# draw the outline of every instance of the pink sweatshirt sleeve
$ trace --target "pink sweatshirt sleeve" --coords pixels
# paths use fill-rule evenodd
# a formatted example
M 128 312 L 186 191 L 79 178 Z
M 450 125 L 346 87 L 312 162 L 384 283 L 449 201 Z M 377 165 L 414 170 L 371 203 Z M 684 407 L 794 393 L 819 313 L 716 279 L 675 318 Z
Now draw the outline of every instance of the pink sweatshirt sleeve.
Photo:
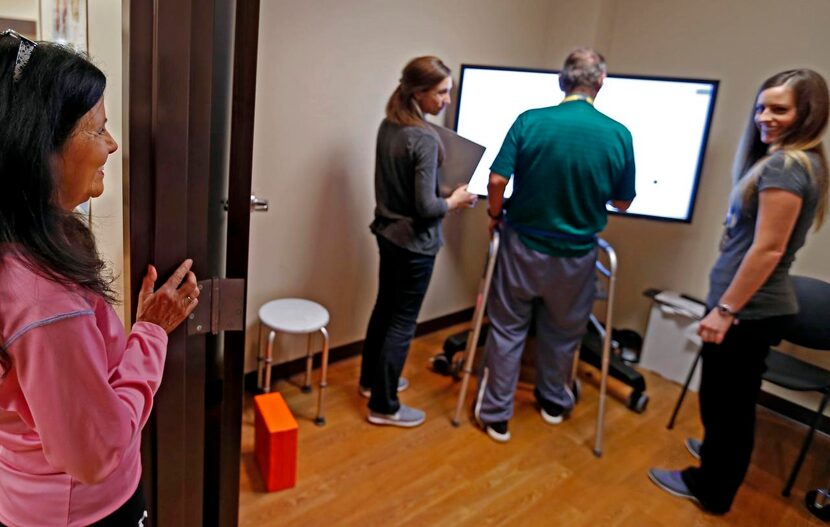
M 161 381 L 166 353 L 167 335 L 160 326 L 142 322 L 136 323 L 126 342 L 126 349 L 120 363 L 112 371 L 108 371 L 106 343 L 93 314 L 89 312 L 49 322 L 26 332 L 10 349 L 21 389 L 26 399 L 34 426 L 40 437 L 45 457 L 51 466 L 86 484 L 96 483 L 106 478 L 119 466 L 124 450 L 138 438 L 152 408 L 153 397 Z

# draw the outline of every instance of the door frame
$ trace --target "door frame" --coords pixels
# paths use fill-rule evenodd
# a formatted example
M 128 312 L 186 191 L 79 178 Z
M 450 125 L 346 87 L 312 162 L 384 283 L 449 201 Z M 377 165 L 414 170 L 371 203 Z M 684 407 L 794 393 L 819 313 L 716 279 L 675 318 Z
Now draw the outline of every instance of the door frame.
M 128 120 L 125 155 L 127 269 L 130 312 L 135 312 L 138 291 L 149 262 L 156 266 L 161 277 L 167 277 L 186 257 L 194 258 L 193 270 L 199 279 L 208 278 L 208 212 L 219 204 L 209 202 L 211 131 L 212 80 L 214 73 L 214 46 L 229 46 L 231 42 L 214 41 L 213 25 L 216 2 L 234 2 L 236 11 L 228 185 L 228 239 L 226 251 L 226 278 L 247 278 L 251 176 L 259 6 L 259 0 L 220 0 L 201 2 L 194 0 L 122 0 L 127 36 L 125 40 L 125 85 Z M 239 482 L 245 339 L 244 330 L 224 333 L 220 383 L 206 383 L 206 355 L 217 340 L 202 336 L 187 336 L 184 324 L 170 335 L 164 377 L 142 438 L 143 480 L 153 526 L 207 525 L 236 526 L 238 522 Z
M 245 278 L 245 306 L 247 301 L 254 131 L 260 0 L 237 0 L 235 19 L 228 183 L 228 230 L 225 259 L 227 278 Z M 241 432 L 244 391 L 245 331 L 224 333 L 223 392 L 220 430 L 222 434 L 219 451 L 219 478 L 205 487 L 218 490 L 217 522 L 208 525 L 237 527 L 238 521 L 240 478 Z

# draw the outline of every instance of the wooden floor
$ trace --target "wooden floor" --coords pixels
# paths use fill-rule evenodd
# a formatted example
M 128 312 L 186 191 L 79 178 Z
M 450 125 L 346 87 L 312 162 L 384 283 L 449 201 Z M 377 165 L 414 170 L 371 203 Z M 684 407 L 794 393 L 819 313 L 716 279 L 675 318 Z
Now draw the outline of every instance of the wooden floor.
M 653 374 L 646 377 L 651 400 L 645 414 L 635 414 L 613 399 L 608 399 L 604 456 L 598 459 L 592 454 L 598 391 L 588 385 L 570 419 L 557 426 L 545 425 L 534 406 L 531 392 L 520 390 L 510 427 L 513 438 L 508 444 L 496 444 L 472 424 L 466 412 L 460 428 L 454 428 L 450 422 L 460 384 L 429 371 L 428 358 L 440 349 L 446 336 L 465 328 L 458 326 L 420 338 L 414 343 L 404 372 L 412 387 L 401 395 L 402 402 L 427 411 L 427 423 L 413 430 L 372 426 L 365 421 L 366 401 L 357 392 L 359 357 L 340 362 L 330 367 L 326 427 L 313 425 L 317 394 L 300 394 L 297 381 L 277 383 L 300 424 L 297 487 L 274 493 L 266 493 L 254 459 L 253 411 L 248 400 L 243 422 L 240 509 L 240 526 L 463 526 L 467 525 L 576 526 L 778 526 L 823 525 L 803 507 L 804 490 L 827 485 L 830 475 L 823 460 L 830 459 L 830 439 L 817 437 L 791 498 L 782 498 L 780 492 L 805 428 L 759 408 L 757 444 L 748 476 L 729 515 L 717 518 L 703 513 L 693 504 L 660 491 L 647 478 L 648 467 L 682 468 L 694 462 L 683 446 L 684 437 L 700 435 L 696 397 L 689 398 L 673 431 L 664 428 L 680 387 Z

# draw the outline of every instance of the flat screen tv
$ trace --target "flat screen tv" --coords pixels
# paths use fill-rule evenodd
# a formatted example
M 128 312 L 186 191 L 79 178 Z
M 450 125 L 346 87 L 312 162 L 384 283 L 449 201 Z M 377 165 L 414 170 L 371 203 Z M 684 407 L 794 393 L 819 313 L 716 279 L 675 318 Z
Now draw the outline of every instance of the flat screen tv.
M 595 101 L 596 109 L 625 125 L 632 133 L 636 172 L 636 199 L 624 215 L 678 222 L 691 222 L 719 81 L 711 80 L 609 74 Z M 530 109 L 551 106 L 560 103 L 564 96 L 558 85 L 558 73 L 554 71 L 468 65 L 461 66 L 455 129 L 459 134 L 487 148 L 469 184 L 469 191 L 485 196 L 490 167 L 511 125 L 519 114 Z M 506 196 L 513 192 L 511 180 Z

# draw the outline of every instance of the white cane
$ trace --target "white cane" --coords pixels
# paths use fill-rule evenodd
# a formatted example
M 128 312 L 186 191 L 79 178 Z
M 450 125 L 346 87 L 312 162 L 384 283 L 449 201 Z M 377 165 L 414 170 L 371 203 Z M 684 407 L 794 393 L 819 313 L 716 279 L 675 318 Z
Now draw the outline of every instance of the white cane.
M 466 397 L 470 375 L 471 375 L 477 346 L 488 296 L 499 248 L 499 230 L 494 230 L 489 246 L 488 257 L 484 276 L 481 280 L 472 322 L 472 329 L 467 341 L 464 359 L 462 382 L 452 423 L 456 427 L 460 425 L 460 417 Z

